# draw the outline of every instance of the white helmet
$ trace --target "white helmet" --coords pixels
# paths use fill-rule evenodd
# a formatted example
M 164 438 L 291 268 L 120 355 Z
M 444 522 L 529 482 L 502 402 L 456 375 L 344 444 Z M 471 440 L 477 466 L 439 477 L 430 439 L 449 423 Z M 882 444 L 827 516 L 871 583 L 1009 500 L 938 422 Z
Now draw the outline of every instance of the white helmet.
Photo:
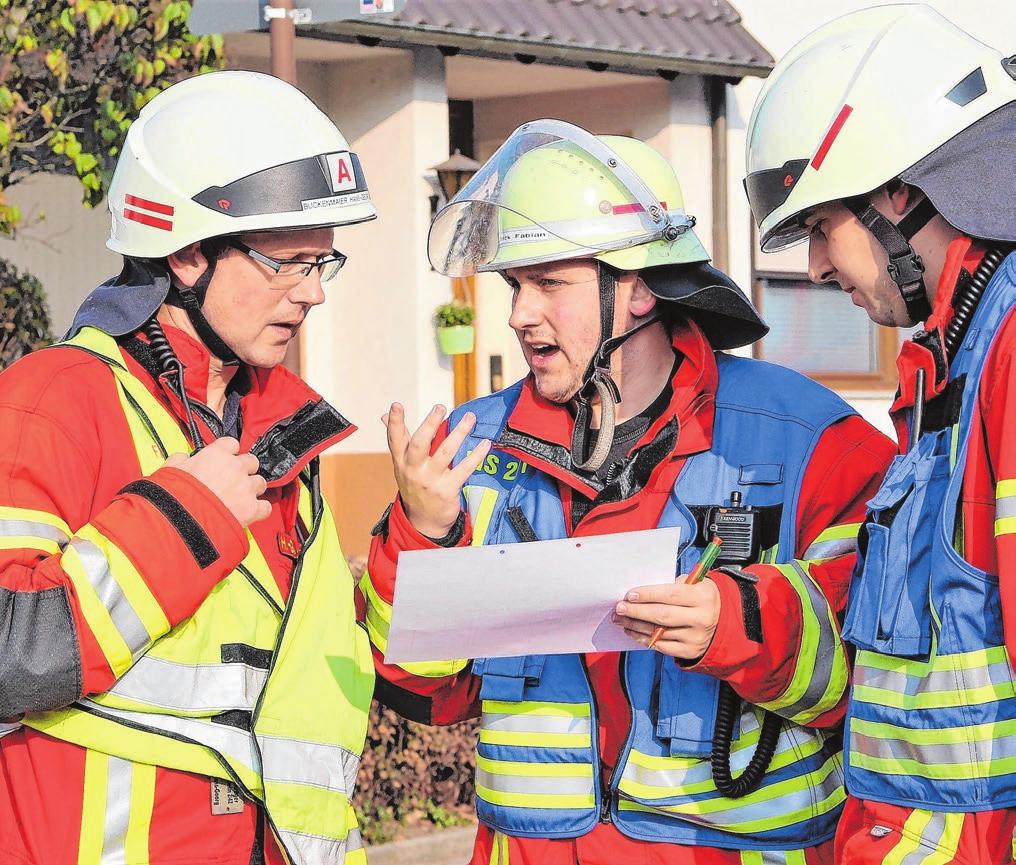
M 194 242 L 219 236 L 261 231 L 347 225 L 377 218 L 358 159 L 332 121 L 297 88 L 273 76 L 248 71 L 222 71 L 196 76 L 173 85 L 146 105 L 130 128 L 109 189 L 108 204 L 113 219 L 107 247 L 128 257 L 161 258 Z
M 820 204 L 868 194 L 897 177 L 921 189 L 940 213 L 959 230 L 980 237 L 1010 240 L 1016 224 L 995 205 L 999 199 L 983 191 L 997 177 L 1005 201 L 1012 202 L 1012 113 L 999 110 L 1016 100 L 1016 68 L 997 51 L 981 43 L 925 5 L 891 5 L 857 11 L 822 26 L 793 47 L 774 68 L 757 99 L 748 125 L 745 185 L 764 251 L 775 251 L 804 238 L 802 216 Z

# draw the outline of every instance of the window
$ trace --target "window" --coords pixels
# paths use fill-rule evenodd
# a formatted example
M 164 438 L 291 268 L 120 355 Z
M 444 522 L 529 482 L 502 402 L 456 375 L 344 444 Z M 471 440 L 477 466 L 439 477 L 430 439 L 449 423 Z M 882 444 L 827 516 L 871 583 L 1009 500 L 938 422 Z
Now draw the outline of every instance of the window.
M 868 389 L 891 390 L 896 386 L 895 362 L 900 338 L 896 329 L 877 326 L 837 286 L 814 285 L 803 275 L 761 271 L 755 274 L 754 301 L 771 329 L 769 334 L 754 347 L 755 356 L 796 369 L 835 389 Z

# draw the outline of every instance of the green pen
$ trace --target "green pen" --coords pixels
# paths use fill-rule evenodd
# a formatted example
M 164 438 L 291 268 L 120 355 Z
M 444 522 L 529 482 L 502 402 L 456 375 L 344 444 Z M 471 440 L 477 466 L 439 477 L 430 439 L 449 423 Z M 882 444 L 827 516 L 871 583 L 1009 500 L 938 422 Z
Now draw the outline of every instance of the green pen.
M 700 558 L 690 573 L 686 581 L 687 584 L 695 584 L 701 581 L 717 560 L 722 544 L 722 540 L 719 535 L 714 535 L 705 548 Z M 658 626 L 653 632 L 647 648 L 653 648 L 662 635 L 665 629 L 663 626 Z

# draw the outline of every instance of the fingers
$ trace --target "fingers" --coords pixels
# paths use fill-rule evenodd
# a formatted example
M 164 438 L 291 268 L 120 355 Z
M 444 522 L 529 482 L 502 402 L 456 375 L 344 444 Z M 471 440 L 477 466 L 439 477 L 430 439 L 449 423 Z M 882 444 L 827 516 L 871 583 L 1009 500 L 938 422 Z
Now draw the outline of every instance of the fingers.
M 210 444 L 207 448 L 214 448 L 222 451 L 229 455 L 235 455 L 239 454 L 239 442 L 236 438 L 228 436 L 224 436 L 217 439 Z
M 409 442 L 409 435 L 405 423 L 404 407 L 399 403 L 393 403 L 389 411 L 383 416 L 382 421 L 386 424 L 388 445 L 391 455 L 400 465 L 404 458 L 405 452 Z
M 490 439 L 483 439 L 451 472 L 453 480 L 459 488 L 463 485 L 483 462 L 492 445 Z
M 476 417 L 472 412 L 466 412 L 456 426 L 434 452 L 431 458 L 442 467 L 447 467 L 463 442 L 475 425 Z
M 410 439 L 409 443 L 405 450 L 405 464 L 412 466 L 421 464 L 430 458 L 431 445 L 439 427 L 445 416 L 446 411 L 444 405 L 435 405 Z
M 162 467 L 178 467 L 187 461 L 189 455 L 182 453 L 173 453 L 168 457 Z
M 685 584 L 683 575 L 676 582 L 656 585 L 638 587 L 629 591 L 626 596 L 626 600 L 646 603 L 665 604 L 684 607 L 691 607 L 698 606 L 709 591 L 709 587 L 701 583 L 692 585 Z
M 256 505 L 254 516 L 251 523 L 263 520 L 269 517 L 271 513 L 271 504 L 267 501 L 259 499 Z

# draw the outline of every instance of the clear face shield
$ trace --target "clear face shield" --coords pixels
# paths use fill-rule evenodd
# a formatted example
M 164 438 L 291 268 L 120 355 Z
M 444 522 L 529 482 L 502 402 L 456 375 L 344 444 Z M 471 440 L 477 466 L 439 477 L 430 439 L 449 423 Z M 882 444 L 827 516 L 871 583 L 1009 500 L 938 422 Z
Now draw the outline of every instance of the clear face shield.
M 572 258 L 592 256 L 664 239 L 674 241 L 695 224 L 683 210 L 656 197 L 641 178 L 615 151 L 587 131 L 559 120 L 537 120 L 519 127 L 447 206 L 440 211 L 432 224 L 428 241 L 428 255 L 435 270 L 453 277 Z

